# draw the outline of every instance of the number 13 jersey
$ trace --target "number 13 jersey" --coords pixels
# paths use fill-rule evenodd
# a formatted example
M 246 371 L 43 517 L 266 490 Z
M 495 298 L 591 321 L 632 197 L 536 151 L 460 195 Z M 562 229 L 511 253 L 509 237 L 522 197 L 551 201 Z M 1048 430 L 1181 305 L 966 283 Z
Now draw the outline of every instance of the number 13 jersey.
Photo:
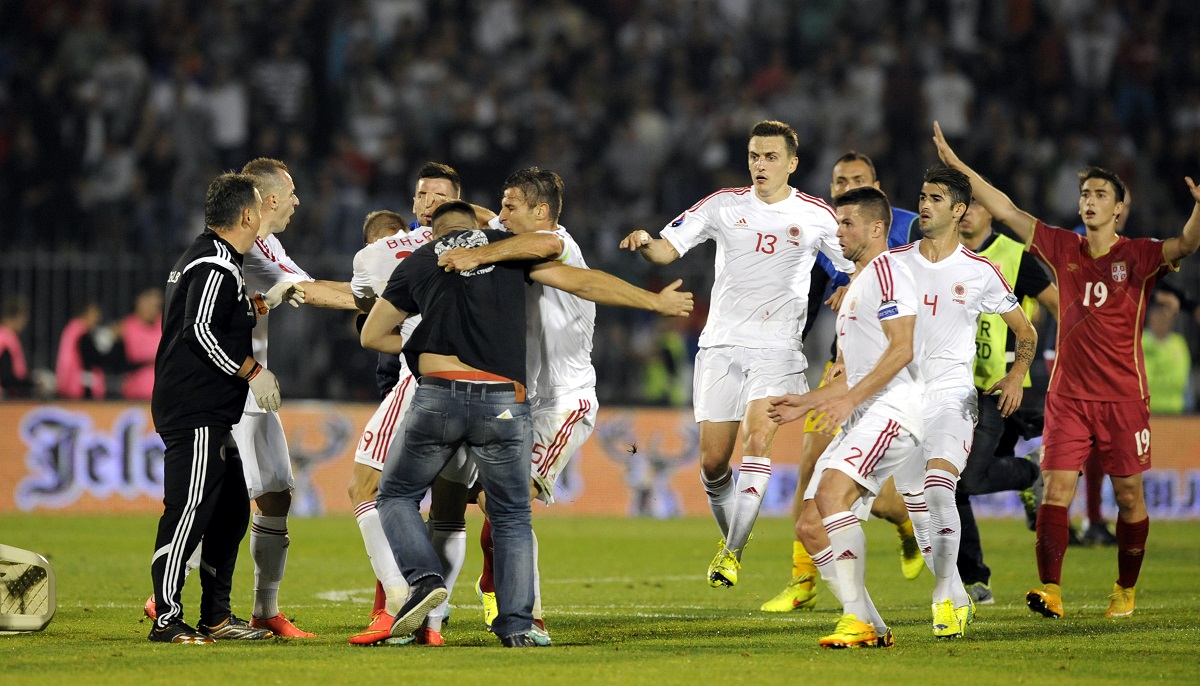
M 841 272 L 852 273 L 855 266 L 843 257 L 836 235 L 837 225 L 833 211 L 825 202 L 789 188 L 790 194 L 784 200 L 769 204 L 758 198 L 750 187 L 723 189 L 705 198 L 671 222 L 660 234 L 682 255 L 707 240 L 715 240 L 717 247 L 710 311 L 699 342 L 700 347 L 741 346 L 749 348 L 802 350 L 801 331 L 806 315 L 810 275 L 818 250 L 826 255 Z

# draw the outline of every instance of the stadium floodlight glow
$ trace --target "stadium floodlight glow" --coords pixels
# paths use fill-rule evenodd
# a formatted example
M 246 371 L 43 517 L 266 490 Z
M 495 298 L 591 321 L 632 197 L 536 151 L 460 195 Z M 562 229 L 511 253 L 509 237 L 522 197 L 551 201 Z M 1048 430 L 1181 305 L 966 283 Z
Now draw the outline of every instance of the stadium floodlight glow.
M 50 624 L 56 609 L 56 584 L 54 571 L 47 559 L 41 555 L 27 550 L 0 544 L 0 631 L 40 631 Z

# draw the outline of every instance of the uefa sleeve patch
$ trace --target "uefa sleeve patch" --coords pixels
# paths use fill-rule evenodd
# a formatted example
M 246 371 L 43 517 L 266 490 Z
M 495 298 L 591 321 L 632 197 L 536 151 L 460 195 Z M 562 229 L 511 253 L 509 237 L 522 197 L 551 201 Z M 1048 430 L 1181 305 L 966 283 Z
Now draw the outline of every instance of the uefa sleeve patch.
M 878 319 L 883 320 L 898 316 L 899 312 L 897 305 L 884 303 L 886 304 L 878 310 Z

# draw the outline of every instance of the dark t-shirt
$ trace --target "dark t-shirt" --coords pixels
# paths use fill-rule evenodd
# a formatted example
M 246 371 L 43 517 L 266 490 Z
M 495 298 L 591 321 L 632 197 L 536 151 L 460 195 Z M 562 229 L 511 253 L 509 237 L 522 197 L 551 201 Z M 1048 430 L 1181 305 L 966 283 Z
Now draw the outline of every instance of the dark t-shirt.
M 404 346 L 406 360 L 414 375 L 419 377 L 419 355 L 423 352 L 456 356 L 468 366 L 522 383 L 526 383 L 526 323 L 525 288 L 532 261 L 501 262 L 461 273 L 447 272 L 437 264 L 438 255 L 455 248 L 470 248 L 513 237 L 510 233 L 492 230 L 454 231 L 420 248 L 402 262 L 393 273 L 382 296 L 400 311 L 422 315 L 422 320 Z

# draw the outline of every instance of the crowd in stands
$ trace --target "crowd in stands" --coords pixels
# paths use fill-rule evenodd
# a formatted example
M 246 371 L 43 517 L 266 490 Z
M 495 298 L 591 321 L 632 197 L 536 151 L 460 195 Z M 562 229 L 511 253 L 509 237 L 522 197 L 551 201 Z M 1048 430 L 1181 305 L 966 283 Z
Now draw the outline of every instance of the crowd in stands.
M 616 251 L 620 237 L 636 226 L 653 231 L 716 188 L 746 185 L 745 140 L 750 124 L 769 117 L 785 120 L 801 133 L 800 163 L 792 185 L 825 198 L 832 162 L 851 148 L 874 158 L 882 185 L 898 207 L 914 207 L 923 170 L 936 159 L 928 138 L 934 118 L 959 151 L 1024 208 L 1064 226 L 1078 224 L 1076 170 L 1094 162 L 1120 173 L 1132 192 L 1130 236 L 1175 236 L 1192 207 L 1183 176 L 1200 176 L 1200 3 L 1184 0 L 625 0 L 586 3 L 567 0 L 188 0 L 19 0 L 0 7 L 0 251 L 170 252 L 200 230 L 203 189 L 216 174 L 258 156 L 279 157 L 291 168 L 302 203 L 285 237 L 292 256 L 338 256 L 347 274 L 365 213 L 383 208 L 409 213 L 414 170 L 428 159 L 446 162 L 460 170 L 466 199 L 495 208 L 507 173 L 534 164 L 557 171 L 567 185 L 563 219 L 592 264 L 652 287 L 680 275 L 699 298 L 711 283 L 711 260 L 686 260 L 651 275 L 647 266 Z M 700 306 L 690 326 L 663 332 L 625 312 L 601 315 L 596 344 L 601 402 L 660 399 L 679 404 L 679 389 L 661 388 L 665 366 L 673 375 L 704 320 Z M 1175 319 L 1194 355 L 1200 353 L 1195 319 L 1190 311 Z M 1185 293 L 1200 293 L 1196 266 L 1173 277 Z

